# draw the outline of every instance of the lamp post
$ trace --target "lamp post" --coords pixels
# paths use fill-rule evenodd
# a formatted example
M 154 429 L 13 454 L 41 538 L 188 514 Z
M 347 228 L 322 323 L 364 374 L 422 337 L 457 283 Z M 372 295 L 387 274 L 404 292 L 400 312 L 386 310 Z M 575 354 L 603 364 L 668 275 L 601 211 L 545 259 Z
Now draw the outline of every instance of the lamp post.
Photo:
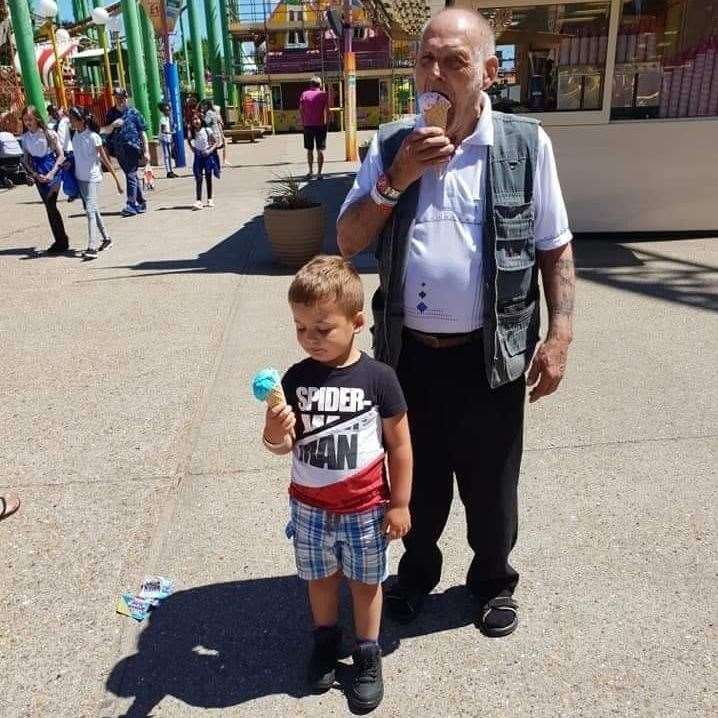
M 352 49 L 353 30 L 352 21 L 352 0 L 343 0 L 344 40 L 343 70 L 344 88 L 344 115 L 345 137 L 345 161 L 356 161 L 358 157 L 356 129 L 356 57 Z
M 107 25 L 110 19 L 109 15 L 105 8 L 97 5 L 91 13 L 92 21 L 98 28 L 98 34 L 101 46 L 103 50 L 104 68 L 106 88 L 109 100 L 112 93 L 112 76 L 108 48 Z M 96 3 L 102 0 L 95 0 Z
M 62 67 L 62 60 L 58 53 L 54 19 L 58 13 L 58 7 L 55 0 L 39 0 L 36 7 L 36 13 L 47 21 L 47 26 L 53 50 L 55 61 L 54 71 L 57 94 L 57 102 L 62 108 L 66 108 L 67 102 Z
M 108 25 L 111 35 L 114 36 L 117 59 L 118 81 L 118 86 L 122 89 L 126 89 L 125 71 L 120 31 L 120 25 L 121 25 L 119 16 L 115 15 L 110 18 Z

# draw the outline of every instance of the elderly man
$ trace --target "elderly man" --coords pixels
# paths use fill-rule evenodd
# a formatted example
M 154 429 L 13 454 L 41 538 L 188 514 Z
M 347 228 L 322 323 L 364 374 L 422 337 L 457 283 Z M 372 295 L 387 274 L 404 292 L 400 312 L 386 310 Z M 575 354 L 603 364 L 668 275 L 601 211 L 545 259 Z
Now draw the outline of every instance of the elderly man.
M 451 8 L 436 15 L 424 30 L 415 72 L 416 90 L 440 92 L 451 101 L 447 130 L 425 125 L 421 118 L 380 127 L 339 217 L 338 242 L 344 256 L 353 256 L 377 240 L 380 288 L 373 300 L 375 355 L 396 368 L 407 400 L 415 463 L 411 509 L 413 529 L 406 537 L 396 585 L 387 593 L 387 609 L 396 620 L 408 622 L 418 614 L 426 595 L 439 583 L 443 557 L 437 545 L 447 521 L 452 500 L 454 474 L 466 513 L 468 541 L 474 555 L 465 581 L 478 606 L 476 624 L 487 636 L 509 635 L 518 625 L 518 608 L 512 597 L 519 578 L 508 559 L 517 537 L 517 490 L 522 448 L 527 368 L 531 402 L 555 392 L 564 373 L 573 330 L 574 274 L 570 233 L 550 140 L 535 120 L 493 112 L 486 90 L 496 78 L 498 67 L 492 30 L 480 14 Z M 539 349 L 539 270 L 548 307 L 548 332 Z
M 145 121 L 139 111 L 129 105 L 127 90 L 117 87 L 114 91 L 115 106 L 108 111 L 106 118 L 106 126 L 101 129 L 102 134 L 110 134 L 109 143 L 126 177 L 127 204 L 122 211 L 122 216 L 127 217 L 143 213 L 147 207 L 142 191 L 137 172 L 142 158 L 147 165 L 150 160 L 148 140 Z

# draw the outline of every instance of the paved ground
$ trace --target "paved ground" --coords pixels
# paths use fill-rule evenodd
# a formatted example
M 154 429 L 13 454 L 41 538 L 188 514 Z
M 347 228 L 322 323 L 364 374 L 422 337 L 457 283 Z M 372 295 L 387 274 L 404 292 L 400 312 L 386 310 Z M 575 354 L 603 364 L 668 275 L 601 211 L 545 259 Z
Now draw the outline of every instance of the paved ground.
M 339 716 L 348 713 L 341 691 L 306 697 L 302 682 L 309 625 L 302 585 L 293 577 L 291 548 L 285 540 L 287 462 L 264 453 L 258 440 L 262 409 L 248 394 L 249 377 L 262 365 L 286 366 L 298 357 L 283 297 L 290 277 L 272 266 L 261 226 L 261 207 L 274 175 L 303 169 L 298 137 L 277 137 L 230 149 L 235 164 L 219 182 L 216 210 L 191 213 L 192 179 L 160 180 L 147 215 L 126 221 L 115 215 L 120 205 L 107 182 L 102 202 L 117 246 L 92 264 L 76 258 L 33 258 L 32 247 L 47 245 L 48 229 L 33 189 L 0 193 L 0 431 L 0 488 L 18 489 L 25 503 L 17 516 L 0 525 L 0 552 L 3 562 L 0 620 L 0 714 L 5 718 L 153 716 Z M 522 627 L 508 640 L 486 640 L 475 629 L 461 581 L 468 562 L 462 515 L 456 509 L 443 541 L 446 558 L 445 578 L 418 625 L 399 630 L 387 623 L 384 637 L 386 697 L 379 716 L 609 716 L 709 717 L 717 715 L 716 678 L 718 555 L 716 548 L 717 344 L 716 239 L 628 243 L 577 241 L 580 270 L 577 335 L 568 376 L 559 396 L 530 408 L 521 492 L 521 534 L 514 561 L 521 572 Z M 151 571 L 175 577 L 180 590 L 142 627 L 114 613 L 115 598 Z M 331 161 L 327 180 L 310 188 L 334 209 L 349 183 L 351 166 Z M 77 205 L 63 205 L 75 248 L 82 249 L 86 230 Z M 330 156 L 342 157 L 340 136 L 330 137 Z M 369 257 L 363 257 L 367 288 L 375 286 Z

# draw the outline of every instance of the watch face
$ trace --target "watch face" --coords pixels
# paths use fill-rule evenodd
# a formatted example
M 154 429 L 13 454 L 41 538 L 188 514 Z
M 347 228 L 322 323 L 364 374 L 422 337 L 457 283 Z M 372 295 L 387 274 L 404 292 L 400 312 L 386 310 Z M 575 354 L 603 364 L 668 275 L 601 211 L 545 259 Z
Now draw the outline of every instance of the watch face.
M 377 188 L 380 193 L 385 196 L 391 199 L 398 199 L 401 193 L 396 190 L 390 186 L 388 179 L 385 174 L 381 174 L 377 182 Z

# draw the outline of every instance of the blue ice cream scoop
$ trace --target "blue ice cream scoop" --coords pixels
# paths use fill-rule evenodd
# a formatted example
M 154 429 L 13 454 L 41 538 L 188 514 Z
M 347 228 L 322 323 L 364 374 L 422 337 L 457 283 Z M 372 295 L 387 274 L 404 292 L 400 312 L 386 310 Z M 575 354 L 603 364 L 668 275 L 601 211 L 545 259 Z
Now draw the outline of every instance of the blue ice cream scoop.
M 252 383 L 252 390 L 256 399 L 260 401 L 265 401 L 269 395 L 281 381 L 280 376 L 277 370 L 272 368 L 267 368 L 258 372 L 254 377 Z

